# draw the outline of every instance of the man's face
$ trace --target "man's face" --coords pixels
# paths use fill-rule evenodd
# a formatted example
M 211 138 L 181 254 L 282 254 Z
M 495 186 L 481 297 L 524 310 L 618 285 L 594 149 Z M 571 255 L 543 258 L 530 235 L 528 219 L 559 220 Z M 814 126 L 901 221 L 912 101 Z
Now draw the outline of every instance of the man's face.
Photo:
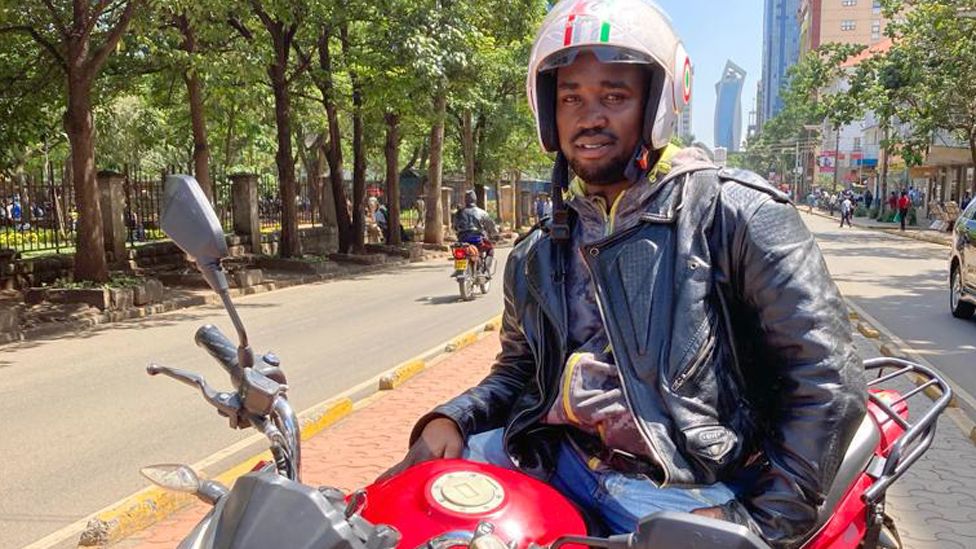
M 646 73 L 641 67 L 633 65 L 600 63 L 592 53 L 584 52 L 579 55 L 571 65 L 558 69 L 557 77 L 556 120 L 561 149 L 576 174 L 588 185 L 603 186 L 616 184 L 625 180 L 624 173 L 639 141 L 643 125 Z

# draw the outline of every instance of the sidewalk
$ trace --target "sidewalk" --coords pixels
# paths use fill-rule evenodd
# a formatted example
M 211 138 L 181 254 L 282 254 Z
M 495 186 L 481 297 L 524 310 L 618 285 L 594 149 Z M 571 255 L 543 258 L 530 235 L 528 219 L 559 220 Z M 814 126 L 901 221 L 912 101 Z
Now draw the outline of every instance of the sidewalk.
M 858 228 L 874 230 L 906 238 L 948 246 L 952 246 L 952 233 L 945 232 L 929 229 L 927 225 L 923 226 L 908 226 L 903 232 L 898 223 L 888 223 L 865 217 L 855 217 L 852 224 Z M 802 213 L 808 215 L 815 215 L 833 220 L 839 224 L 840 220 L 839 215 L 830 215 L 822 210 L 815 208 L 810 212 L 805 205 L 796 207 Z
M 491 333 L 478 342 L 446 357 L 395 391 L 383 393 L 371 398 L 347 419 L 303 444 L 304 482 L 313 485 L 330 485 L 348 491 L 364 486 L 403 456 L 407 443 L 406 438 L 415 420 L 433 406 L 462 391 L 485 375 L 499 347 L 497 334 Z M 894 517 L 906 549 L 963 549 L 976 547 L 976 449 L 948 417 L 940 421 L 935 442 L 922 459 L 889 490 L 888 510 Z M 208 506 L 198 504 L 116 545 L 114 547 L 147 549 L 176 546 L 207 511 Z M 855 331 L 855 342 L 863 358 L 879 356 L 876 344 Z M 927 400 L 921 395 L 911 401 L 913 413 L 918 413 Z M 904 391 L 912 387 L 906 382 L 898 388 Z

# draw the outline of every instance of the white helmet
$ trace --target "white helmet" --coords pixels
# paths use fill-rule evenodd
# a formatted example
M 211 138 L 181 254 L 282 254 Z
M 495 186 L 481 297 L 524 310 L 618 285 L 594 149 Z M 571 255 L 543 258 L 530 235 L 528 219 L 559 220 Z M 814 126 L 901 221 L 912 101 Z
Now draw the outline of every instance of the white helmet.
M 591 51 L 602 63 L 645 64 L 652 70 L 642 135 L 643 145 L 655 150 L 664 148 L 670 141 L 678 116 L 691 99 L 692 72 L 690 60 L 668 17 L 653 0 L 564 0 L 554 6 L 543 22 L 531 52 L 527 80 L 527 93 L 535 118 L 540 141 L 546 152 L 559 151 L 559 144 L 555 121 L 555 69 L 571 64 L 580 51 Z

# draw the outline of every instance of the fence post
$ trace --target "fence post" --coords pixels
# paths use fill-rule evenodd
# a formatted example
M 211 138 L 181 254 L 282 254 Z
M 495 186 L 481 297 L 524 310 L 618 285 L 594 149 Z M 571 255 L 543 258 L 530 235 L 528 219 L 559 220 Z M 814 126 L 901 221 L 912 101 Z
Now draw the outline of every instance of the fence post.
M 124 175 L 111 171 L 102 171 L 97 174 L 97 180 L 102 218 L 104 241 L 109 263 L 121 264 L 127 260 L 126 251 L 127 230 L 125 216 L 125 212 Z
M 251 253 L 261 254 L 261 241 L 260 220 L 258 206 L 258 175 L 249 173 L 239 173 L 228 176 L 232 180 L 233 226 L 235 234 L 249 237 Z
M 452 229 L 453 221 L 453 206 L 452 202 L 453 188 L 445 186 L 441 188 L 441 200 L 444 224 L 447 226 L 448 230 Z

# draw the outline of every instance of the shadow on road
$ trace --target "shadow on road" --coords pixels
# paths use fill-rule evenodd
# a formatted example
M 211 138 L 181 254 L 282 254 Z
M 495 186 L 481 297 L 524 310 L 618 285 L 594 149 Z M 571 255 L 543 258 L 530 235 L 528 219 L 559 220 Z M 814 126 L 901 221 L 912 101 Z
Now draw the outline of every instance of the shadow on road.
M 841 257 L 862 257 L 868 260 L 872 258 L 916 260 L 920 259 L 943 260 L 948 261 L 949 251 L 945 248 L 937 248 L 918 242 L 911 242 L 897 241 L 898 246 L 892 247 L 894 237 L 871 231 L 852 230 L 844 233 L 834 232 L 817 234 L 817 239 L 824 251 L 829 251 L 829 255 Z
M 446 304 L 459 303 L 461 302 L 460 297 L 456 294 L 451 295 L 430 297 L 425 297 L 417 299 L 416 302 L 431 305 L 442 305 Z

